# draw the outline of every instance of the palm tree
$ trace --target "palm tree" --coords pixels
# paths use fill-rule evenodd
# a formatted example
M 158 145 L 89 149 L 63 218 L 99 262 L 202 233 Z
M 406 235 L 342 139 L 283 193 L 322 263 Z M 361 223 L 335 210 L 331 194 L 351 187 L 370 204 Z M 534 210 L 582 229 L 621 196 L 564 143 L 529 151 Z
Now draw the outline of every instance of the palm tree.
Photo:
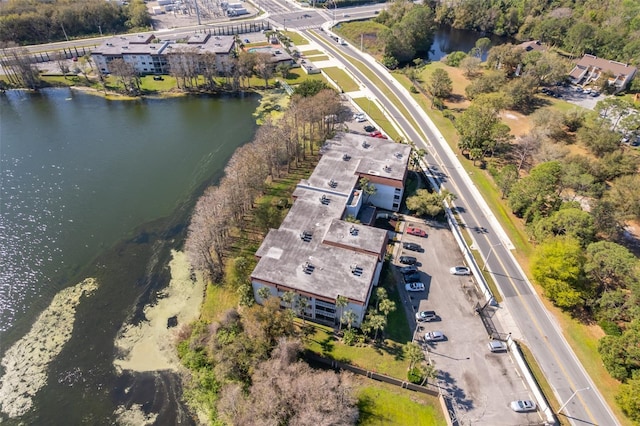
M 306 320 L 305 313 L 306 315 L 306 310 L 310 305 L 308 298 L 307 298 L 303 296 L 299 296 L 297 300 L 298 315 L 302 317 L 303 321 L 303 324 L 306 324 Z
M 385 327 L 387 322 L 385 317 L 383 315 L 375 314 L 369 316 L 369 328 L 375 330 L 374 337 L 374 341 L 378 340 L 377 339 L 378 332 L 383 330 Z
M 268 299 L 271 295 L 271 291 L 270 288 L 265 286 L 266 287 L 261 287 L 257 292 L 259 297 L 264 301 Z
M 374 184 L 370 183 L 369 179 L 364 177 L 359 180 L 359 185 L 362 192 L 365 196 L 363 203 L 363 204 L 367 204 L 369 199 L 371 196 L 376 194 L 377 190 L 376 186 Z
M 384 314 L 385 320 L 386 320 L 390 312 L 392 312 L 396 310 L 396 303 L 387 298 L 385 298 L 379 302 L 379 310 Z
M 357 316 L 355 312 L 352 310 L 347 310 L 342 314 L 341 319 L 341 324 L 343 323 L 347 325 L 348 330 L 351 330 L 353 323 L 357 320 Z
M 418 344 L 414 342 L 409 342 L 405 347 L 405 353 L 410 362 L 409 370 L 412 370 L 416 365 L 424 360 L 424 354 L 422 350 Z
M 290 315 L 292 320 L 294 319 L 295 313 L 293 307 L 293 303 L 295 299 L 296 293 L 292 291 L 287 291 L 281 296 L 281 300 L 288 306 L 288 311 Z
M 423 362 L 420 366 L 420 372 L 423 378 L 423 380 L 421 384 L 421 386 L 426 386 L 424 385 L 428 384 L 428 379 L 433 379 L 437 377 L 437 375 L 438 371 L 436 370 L 433 362 L 427 363 L 428 362 Z
M 339 307 L 339 318 L 341 318 L 343 314 L 343 308 L 347 306 L 348 304 L 348 298 L 344 296 L 338 295 L 335 304 L 338 309 Z M 342 321 L 339 321 L 339 332 L 341 331 L 342 323 Z
M 378 310 L 381 300 L 386 299 L 388 298 L 386 289 L 382 287 L 378 287 L 376 290 L 377 303 L 376 304 L 376 310 Z

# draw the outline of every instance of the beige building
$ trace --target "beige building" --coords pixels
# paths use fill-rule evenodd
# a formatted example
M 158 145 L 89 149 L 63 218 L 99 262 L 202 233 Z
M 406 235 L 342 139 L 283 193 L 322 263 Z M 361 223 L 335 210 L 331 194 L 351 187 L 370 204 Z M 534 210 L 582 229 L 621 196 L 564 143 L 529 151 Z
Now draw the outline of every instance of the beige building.
M 616 90 L 622 90 L 629 84 L 636 74 L 637 68 L 632 66 L 615 61 L 603 59 L 586 53 L 577 63 L 569 75 L 570 78 L 574 84 L 585 86 L 592 83 L 600 84 L 601 79 L 604 78 L 604 73 L 610 73 L 611 75 L 608 80 L 610 86 L 616 86 Z

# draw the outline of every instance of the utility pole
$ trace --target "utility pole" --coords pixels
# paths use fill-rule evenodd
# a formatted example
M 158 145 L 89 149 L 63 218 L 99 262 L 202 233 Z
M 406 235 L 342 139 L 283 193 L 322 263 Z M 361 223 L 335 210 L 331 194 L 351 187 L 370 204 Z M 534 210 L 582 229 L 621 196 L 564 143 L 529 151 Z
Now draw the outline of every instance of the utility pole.
M 558 414 L 562 413 L 561 412 L 576 395 L 577 393 L 583 391 L 591 389 L 589 388 L 591 387 L 586 387 L 584 388 L 578 389 L 573 392 L 573 393 L 569 398 L 558 410 Z
M 363 48 L 363 39 L 364 33 L 362 33 L 361 36 L 360 50 L 363 52 L 364 51 Z

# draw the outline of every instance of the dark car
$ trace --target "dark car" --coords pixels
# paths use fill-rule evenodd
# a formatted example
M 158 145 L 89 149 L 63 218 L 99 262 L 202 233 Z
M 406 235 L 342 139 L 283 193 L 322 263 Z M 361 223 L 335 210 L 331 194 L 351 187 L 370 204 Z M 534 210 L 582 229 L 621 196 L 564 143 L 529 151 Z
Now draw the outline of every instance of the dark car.
M 403 279 L 405 283 L 418 282 L 420 282 L 421 281 L 420 276 L 420 274 L 416 272 L 412 273 L 403 275 Z
M 370 133 L 375 131 L 377 129 L 373 126 L 369 125 L 365 125 L 364 128 L 365 131 Z
M 403 275 L 406 274 L 418 272 L 418 268 L 414 265 L 409 265 L 411 266 L 400 267 L 400 271 Z
M 413 251 L 420 252 L 422 251 L 422 247 L 418 244 L 409 242 L 405 242 L 404 244 L 403 242 L 403 248 L 409 250 Z
M 415 257 L 411 256 L 400 256 L 399 261 L 400 263 L 409 265 L 413 265 L 417 263 L 417 259 Z

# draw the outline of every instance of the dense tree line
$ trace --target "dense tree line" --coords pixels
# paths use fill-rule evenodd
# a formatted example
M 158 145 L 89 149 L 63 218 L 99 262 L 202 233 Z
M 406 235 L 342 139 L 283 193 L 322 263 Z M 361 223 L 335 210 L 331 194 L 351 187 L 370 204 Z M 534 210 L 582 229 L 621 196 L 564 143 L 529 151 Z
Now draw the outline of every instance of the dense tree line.
M 136 29 L 147 30 L 152 21 L 143 0 L 133 0 L 126 5 L 121 6 L 116 1 L 88 0 L 80 2 L 69 0 L 57 0 L 46 2 L 36 2 L 25 0 L 11 0 L 0 3 L 0 42 L 13 42 L 21 45 L 46 43 L 91 35 L 125 33 Z
M 251 209 L 256 198 L 263 192 L 268 178 L 278 178 L 305 157 L 315 152 L 315 141 L 324 141 L 333 130 L 335 120 L 325 120 L 329 116 L 341 117 L 346 114 L 340 102 L 339 95 L 333 90 L 324 88 L 312 96 L 293 95 L 288 108 L 276 124 L 268 120 L 258 129 L 254 141 L 238 149 L 227 164 L 225 175 L 218 186 L 209 187 L 198 201 L 193 213 L 185 246 L 192 265 L 197 270 L 202 271 L 214 278 L 222 276 L 223 270 L 223 257 L 228 248 L 233 227 L 243 227 L 245 216 Z M 262 227 L 261 231 L 265 233 L 273 225 L 270 216 L 270 212 L 258 210 L 258 216 L 262 218 L 257 223 Z
M 625 0 L 610 0 L 605 2 L 589 0 L 560 0 L 556 1 L 540 0 L 459 0 L 448 2 L 438 2 L 435 8 L 435 20 L 440 24 L 450 25 L 456 28 L 469 29 L 515 37 L 521 40 L 536 39 L 548 44 L 559 47 L 575 56 L 590 53 L 602 57 L 628 63 L 640 64 L 640 2 Z

